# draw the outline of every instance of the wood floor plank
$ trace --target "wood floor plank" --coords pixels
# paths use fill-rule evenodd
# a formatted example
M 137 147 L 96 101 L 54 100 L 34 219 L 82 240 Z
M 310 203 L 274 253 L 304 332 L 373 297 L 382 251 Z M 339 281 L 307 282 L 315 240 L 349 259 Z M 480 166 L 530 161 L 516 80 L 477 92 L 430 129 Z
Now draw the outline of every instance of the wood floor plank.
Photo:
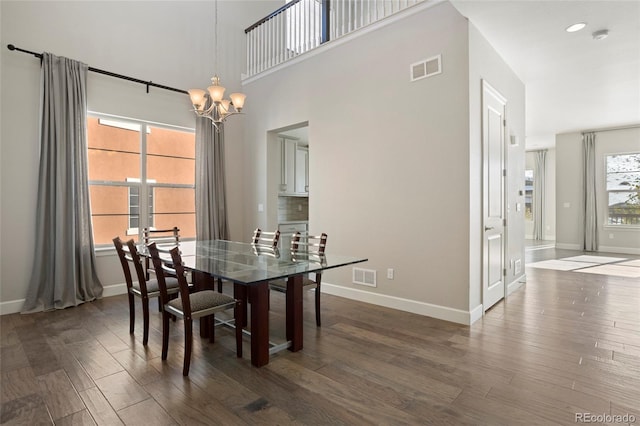
M 63 418 L 85 409 L 85 407 L 76 390 L 73 386 L 65 371 L 61 369 L 54 372 L 44 375 L 39 376 L 36 378 L 40 387 L 40 393 L 45 402 L 53 420 L 56 421 Z
M 0 388 L 0 405 L 12 400 L 18 399 L 30 395 L 40 393 L 40 388 L 35 376 L 31 367 L 24 367 L 24 368 L 12 370 L 2 374 L 2 378 Z
M 142 401 L 149 398 L 148 393 L 125 371 L 121 371 L 96 380 L 96 384 L 111 406 L 117 411 Z
M 117 426 L 123 424 L 120 419 L 107 400 L 97 387 L 93 387 L 85 390 L 79 393 L 80 396 L 96 424 L 100 426 L 111 426 L 109 425 Z
M 84 409 L 84 410 L 74 413 L 55 422 L 56 426 L 85 426 L 96 425 L 96 424 L 88 410 Z
M 170 426 L 179 425 L 154 399 L 149 398 L 135 404 L 122 409 L 118 411 L 118 414 L 123 421 L 125 425 L 139 425 Z

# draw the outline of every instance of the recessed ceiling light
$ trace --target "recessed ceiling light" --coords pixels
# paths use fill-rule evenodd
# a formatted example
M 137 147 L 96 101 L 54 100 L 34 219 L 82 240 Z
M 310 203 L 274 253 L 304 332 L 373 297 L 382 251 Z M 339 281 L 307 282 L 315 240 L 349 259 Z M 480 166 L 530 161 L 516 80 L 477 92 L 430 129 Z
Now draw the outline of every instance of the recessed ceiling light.
M 592 33 L 592 36 L 594 40 L 600 40 L 604 39 L 608 37 L 608 30 L 604 29 Z
M 587 24 L 583 22 L 579 22 L 571 25 L 566 28 L 565 31 L 570 32 L 576 32 L 581 30 L 586 27 Z

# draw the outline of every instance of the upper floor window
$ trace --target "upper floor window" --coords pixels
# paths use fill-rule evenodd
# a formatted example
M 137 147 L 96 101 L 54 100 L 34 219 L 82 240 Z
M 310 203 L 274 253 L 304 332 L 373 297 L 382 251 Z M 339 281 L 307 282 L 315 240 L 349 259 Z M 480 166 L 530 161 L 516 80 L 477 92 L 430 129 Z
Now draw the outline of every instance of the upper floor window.
M 640 152 L 636 153 L 606 155 L 605 159 L 606 163 L 606 183 L 607 209 L 607 225 L 621 225 L 640 226 Z
M 96 246 L 111 245 L 115 236 L 138 239 L 144 227 L 153 227 L 159 229 L 178 227 L 182 238 L 195 238 L 195 134 L 188 129 L 159 125 L 141 121 L 97 116 L 88 117 L 88 166 L 94 242 Z

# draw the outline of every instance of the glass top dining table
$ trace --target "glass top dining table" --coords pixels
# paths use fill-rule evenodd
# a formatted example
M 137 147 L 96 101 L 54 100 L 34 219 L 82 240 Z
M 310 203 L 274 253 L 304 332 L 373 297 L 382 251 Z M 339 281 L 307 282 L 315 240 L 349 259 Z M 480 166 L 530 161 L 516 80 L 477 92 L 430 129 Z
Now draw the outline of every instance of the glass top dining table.
M 289 250 L 280 250 L 248 243 L 220 240 L 209 240 L 205 241 L 188 241 L 180 243 L 183 262 L 186 268 L 199 271 L 214 277 L 245 285 L 250 285 L 265 281 L 272 281 L 302 274 L 313 273 L 366 261 L 366 258 L 343 256 L 330 253 L 320 256 L 299 251 L 293 253 Z
M 284 348 L 294 352 L 303 349 L 302 277 L 309 273 L 321 273 L 325 270 L 346 266 L 367 261 L 367 258 L 338 255 L 330 253 L 320 256 L 299 251 L 293 254 L 290 250 L 280 250 L 248 243 L 220 240 L 208 240 L 204 241 L 184 241 L 179 244 L 185 268 L 192 270 L 196 289 L 214 289 L 214 283 L 216 279 L 231 281 L 234 285 L 234 297 L 243 301 L 245 307 L 250 303 L 251 321 L 251 361 L 254 366 L 260 367 L 268 363 L 270 354 Z M 269 281 L 287 279 L 286 312 L 286 343 L 272 348 L 269 342 Z M 245 327 L 247 325 L 245 308 Z M 201 335 L 203 330 L 201 321 Z

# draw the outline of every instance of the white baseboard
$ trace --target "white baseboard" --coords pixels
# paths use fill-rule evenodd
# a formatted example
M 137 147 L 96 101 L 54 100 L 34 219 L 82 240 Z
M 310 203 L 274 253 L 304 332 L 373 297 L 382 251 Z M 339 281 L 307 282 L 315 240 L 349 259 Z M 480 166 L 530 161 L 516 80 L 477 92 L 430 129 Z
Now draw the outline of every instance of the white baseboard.
M 127 292 L 126 282 L 121 284 L 117 284 L 106 286 L 103 287 L 103 293 L 102 297 L 107 297 L 119 295 L 128 293 Z
M 560 243 L 556 242 L 556 248 L 558 249 L 577 250 L 582 250 L 582 245 L 578 244 Z
M 514 281 L 507 285 L 507 296 L 508 296 L 521 287 L 526 283 L 526 274 L 522 274 L 522 275 L 514 280 Z
M 21 311 L 25 301 L 25 299 L 18 299 L 20 300 L 9 301 L 0 303 L 0 315 L 5 315 L 9 314 L 18 313 Z
M 470 325 L 474 323 L 478 320 L 481 319 L 484 313 L 483 304 L 480 304 L 470 312 Z
M 18 299 L 20 300 L 9 301 L 0 303 L 0 316 L 5 315 L 21 312 L 25 299 Z M 122 294 L 126 294 L 127 290 L 126 283 L 104 286 L 103 289 L 103 293 L 102 297 L 107 297 L 114 296 Z
M 632 254 L 639 255 L 640 253 L 640 248 L 618 247 L 604 246 L 600 246 L 598 250 L 598 252 L 618 253 L 623 254 Z
M 457 323 L 466 325 L 470 325 L 482 315 L 482 310 L 481 305 L 472 311 L 468 311 L 406 299 L 382 294 L 374 293 L 358 289 L 345 287 L 323 282 L 321 287 L 323 293 L 325 293 L 363 302 L 391 308 Z M 476 313 L 480 308 L 480 314 Z
M 631 254 L 640 255 L 640 248 L 624 247 L 604 246 L 600 246 L 596 252 L 618 253 L 621 254 Z M 582 245 L 578 244 L 556 243 L 556 248 L 558 249 L 579 250 L 583 250 Z

